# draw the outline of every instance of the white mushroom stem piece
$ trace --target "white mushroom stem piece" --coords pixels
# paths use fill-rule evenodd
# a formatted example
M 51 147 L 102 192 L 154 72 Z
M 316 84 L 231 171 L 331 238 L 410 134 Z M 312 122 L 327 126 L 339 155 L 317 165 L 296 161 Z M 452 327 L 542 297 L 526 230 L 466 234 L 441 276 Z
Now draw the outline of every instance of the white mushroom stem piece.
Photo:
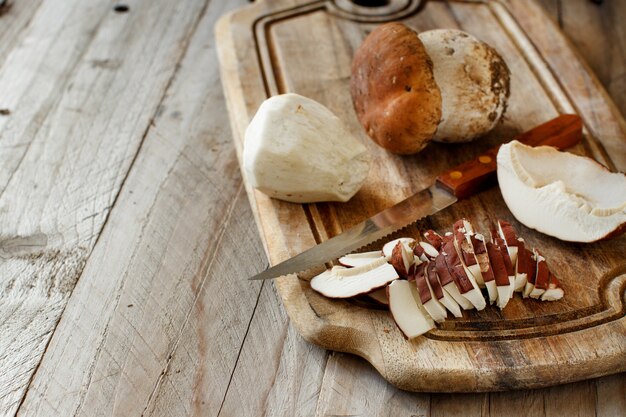
M 297 203 L 306 203 L 324 201 L 347 201 L 358 191 L 365 180 L 369 171 L 370 157 L 366 148 L 349 130 L 341 120 L 322 104 L 297 94 L 290 93 L 271 97 L 263 102 L 246 130 L 243 152 L 243 168 L 248 181 L 253 187 L 274 198 Z

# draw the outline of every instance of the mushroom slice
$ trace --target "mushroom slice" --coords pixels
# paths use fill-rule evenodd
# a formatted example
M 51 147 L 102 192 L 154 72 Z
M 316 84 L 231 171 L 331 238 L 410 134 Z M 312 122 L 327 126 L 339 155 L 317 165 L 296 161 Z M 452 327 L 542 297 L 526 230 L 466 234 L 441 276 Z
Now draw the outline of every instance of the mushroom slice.
M 367 294 L 366 295 L 377 303 L 385 306 L 389 306 L 389 300 L 388 302 L 386 287 L 382 288 L 380 288 L 371 292 Z
M 347 298 L 368 293 L 378 288 L 382 287 L 399 278 L 399 277 L 393 266 L 387 263 L 386 259 L 381 257 L 380 259 L 365 265 L 353 268 L 347 268 L 340 266 L 336 266 L 314 277 L 310 282 L 311 288 L 325 296 L 331 298 Z
M 431 287 L 426 276 L 427 272 L 428 264 L 422 263 L 415 268 L 415 273 L 413 277 L 417 288 L 421 303 L 432 318 L 437 322 L 443 322 L 447 316 L 445 308 L 440 304 Z
M 356 267 L 360 266 L 365 265 L 382 257 L 383 255 L 382 251 L 373 251 L 360 253 L 356 253 L 348 254 L 339 258 L 338 260 L 341 265 L 349 267 Z
M 383 247 L 382 252 L 383 250 L 383 255 L 388 259 L 386 260 L 391 260 L 393 250 L 396 246 L 398 242 L 402 242 L 407 244 L 411 249 L 415 244 L 415 239 L 408 237 L 403 237 L 401 238 L 395 239 L 386 243 Z
M 487 242 L 486 247 L 488 255 L 493 271 L 497 288 L 498 297 L 497 298 L 497 304 L 500 309 L 503 309 L 511 298 L 510 293 L 512 289 L 509 279 L 501 250 L 492 242 Z
M 499 238 L 495 238 L 494 241 L 495 244 L 501 252 L 504 263 L 508 276 L 510 284 L 510 298 L 512 298 L 514 292 L 515 284 L 515 266 L 512 262 L 504 241 L 503 239 Z
M 424 236 L 429 243 L 438 251 L 441 250 L 441 247 L 443 243 L 443 238 L 438 233 L 433 230 L 429 230 L 424 233 Z
M 429 243 L 420 241 L 421 242 L 417 242 L 413 250 L 415 256 L 419 258 L 422 262 L 430 261 L 434 260 L 439 254 L 439 251 L 433 246 Z
M 489 259 L 485 244 L 485 239 L 483 235 L 479 234 L 474 234 L 470 236 L 470 240 L 476 260 L 480 268 L 481 274 L 488 292 L 490 303 L 491 304 L 497 301 L 498 296 L 497 287 L 494 274 Z
M 475 308 L 471 302 L 461 295 L 448 268 L 443 254 L 440 253 L 435 260 L 436 271 L 441 285 L 445 292 L 461 307 L 465 310 L 469 310 Z M 454 315 L 454 311 L 450 310 L 453 313 Z
M 619 173 L 612 173 L 592 159 L 558 151 L 551 147 L 543 146 L 532 148 L 515 140 L 502 146 L 499 150 L 497 158 L 497 173 L 500 189 L 506 204 L 518 221 L 529 227 L 562 240 L 578 242 L 591 242 L 615 236 L 626 231 L 626 175 Z
M 408 339 L 412 339 L 425 333 L 434 328 L 435 324 L 423 307 L 420 300 L 416 285 L 406 280 L 395 280 L 387 288 L 387 294 L 389 301 L 389 308 L 394 320 L 401 331 Z
M 512 265 L 515 265 L 517 257 L 518 249 L 518 238 L 516 233 L 511 224 L 503 220 L 497 220 L 499 238 L 503 239 L 510 257 Z
M 534 287 L 529 296 L 536 299 L 540 298 L 544 292 L 548 289 L 549 285 L 549 278 L 550 272 L 547 266 L 546 260 L 536 248 L 533 249 L 537 263 L 537 267 Z
M 462 317 L 462 313 L 458 304 L 442 287 L 436 271 L 436 267 L 435 262 L 432 261 L 428 263 L 426 270 L 426 277 L 432 294 L 436 300 L 456 317 Z
M 474 253 L 470 238 L 474 233 L 471 224 L 465 219 L 461 219 L 454 223 L 453 228 L 454 231 L 455 245 L 461 257 L 461 261 L 468 274 L 472 274 L 471 275 L 479 287 L 484 287 L 484 280 L 482 276 L 480 265 L 478 263 Z
M 516 257 L 517 259 L 515 271 L 515 276 L 514 291 L 519 292 L 523 292 L 524 289 L 527 282 L 528 272 L 531 266 L 530 258 L 527 256 L 525 248 L 525 243 L 522 238 L 518 238 L 518 243 L 516 247 Z
M 405 278 L 408 276 L 410 267 L 415 263 L 415 258 L 413 254 L 413 250 L 409 247 L 408 242 L 398 241 L 392 251 L 390 262 L 391 264 L 396 270 L 401 277 Z
M 453 240 L 450 240 L 445 243 L 441 252 L 443 255 L 449 271 L 460 293 L 479 311 L 486 307 L 486 302 L 475 281 L 471 275 L 466 270 L 459 256 Z
M 560 284 L 557 278 L 551 272 L 550 275 L 548 287 L 541 297 L 541 301 L 555 301 L 560 299 L 564 296 L 564 292 L 562 288 L 560 288 Z
M 534 253 L 527 249 L 524 249 L 525 262 L 527 262 L 528 268 L 527 282 L 526 283 L 523 292 L 523 298 L 528 298 L 533 290 L 534 288 L 537 266 L 537 262 Z

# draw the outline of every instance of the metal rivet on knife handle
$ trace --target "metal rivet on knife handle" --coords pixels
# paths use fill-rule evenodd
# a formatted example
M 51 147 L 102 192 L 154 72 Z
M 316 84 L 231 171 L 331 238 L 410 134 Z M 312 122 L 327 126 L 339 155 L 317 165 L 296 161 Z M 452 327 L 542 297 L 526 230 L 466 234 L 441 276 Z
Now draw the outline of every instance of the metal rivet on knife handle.
M 496 181 L 496 157 L 500 144 L 474 159 L 453 168 L 441 174 L 437 179 L 437 185 L 450 192 L 460 199 L 468 197 L 493 185 Z M 548 145 L 563 149 L 571 147 L 582 140 L 582 121 L 578 115 L 562 115 L 517 136 L 514 139 L 531 146 Z

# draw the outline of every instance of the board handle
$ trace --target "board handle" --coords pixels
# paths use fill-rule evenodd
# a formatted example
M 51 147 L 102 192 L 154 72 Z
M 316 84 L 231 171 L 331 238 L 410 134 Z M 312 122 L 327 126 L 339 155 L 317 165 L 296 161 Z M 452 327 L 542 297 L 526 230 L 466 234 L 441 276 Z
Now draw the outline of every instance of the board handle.
M 491 186 L 496 183 L 496 157 L 500 146 L 498 145 L 474 159 L 459 165 L 442 173 L 436 178 L 437 185 L 453 194 L 459 199 L 466 198 Z M 530 146 L 550 145 L 562 150 L 575 145 L 582 140 L 582 120 L 578 115 L 566 114 L 557 117 L 517 136 L 513 139 Z

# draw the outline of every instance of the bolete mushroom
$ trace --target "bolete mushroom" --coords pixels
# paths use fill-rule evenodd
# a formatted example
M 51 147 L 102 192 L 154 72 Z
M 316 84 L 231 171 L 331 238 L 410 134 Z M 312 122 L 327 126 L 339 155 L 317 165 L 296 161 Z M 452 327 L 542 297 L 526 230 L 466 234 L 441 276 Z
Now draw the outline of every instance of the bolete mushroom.
M 341 120 L 322 104 L 297 94 L 290 93 L 271 97 L 263 102 L 246 130 L 243 154 L 243 165 L 249 184 L 271 197 L 291 202 L 304 203 L 324 201 L 347 201 L 357 192 L 367 177 L 370 161 L 370 156 L 366 148 L 347 128 Z
M 394 22 L 379 26 L 368 35 L 355 53 L 352 64 L 351 83 L 351 93 L 356 113 L 367 134 L 378 144 L 393 153 L 410 154 L 421 151 L 431 139 L 448 142 L 467 142 L 487 133 L 498 123 L 505 111 L 510 89 L 510 73 L 504 61 L 493 48 L 462 31 L 451 29 L 430 30 L 419 34 L 401 23 Z

